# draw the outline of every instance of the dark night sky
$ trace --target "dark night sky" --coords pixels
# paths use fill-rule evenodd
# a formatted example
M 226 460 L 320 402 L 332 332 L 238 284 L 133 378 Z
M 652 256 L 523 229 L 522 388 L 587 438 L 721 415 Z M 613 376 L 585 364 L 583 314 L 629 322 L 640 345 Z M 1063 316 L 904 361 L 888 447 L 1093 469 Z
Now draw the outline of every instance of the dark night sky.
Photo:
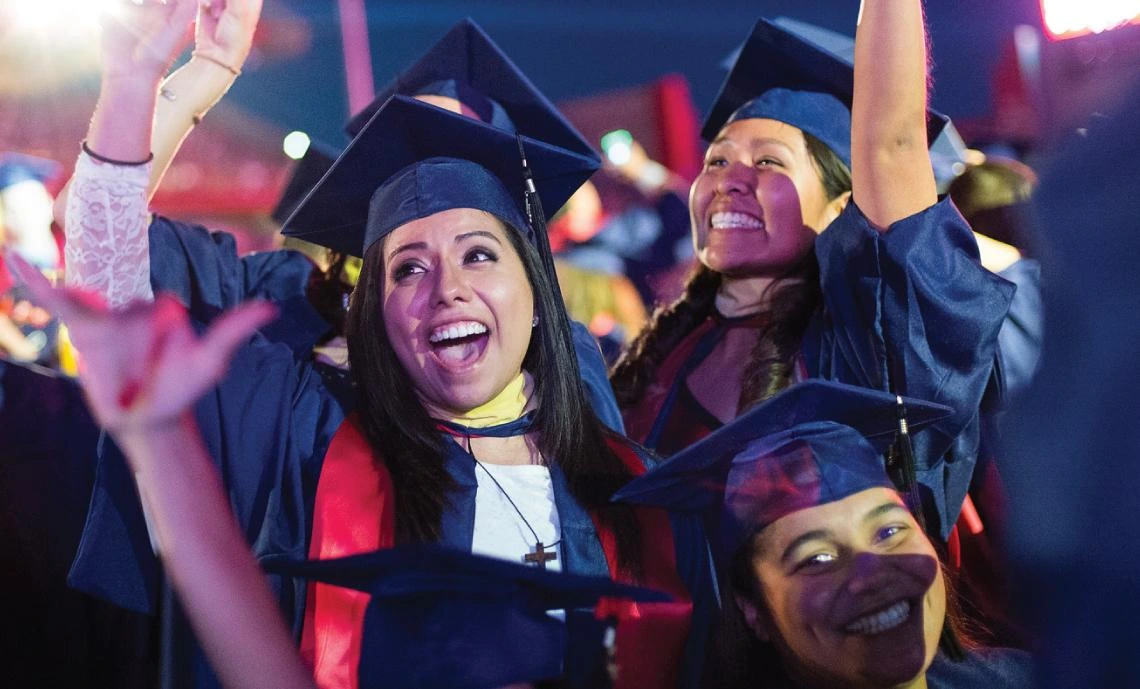
M 688 77 L 699 110 L 712 99 L 722 75 L 718 63 L 742 40 L 758 17 L 784 15 L 852 34 L 858 6 L 858 0 L 717 0 L 483 0 L 460 2 L 453 0 L 370 0 L 367 4 L 376 85 L 381 86 L 463 16 L 472 16 L 520 65 L 554 101 L 645 82 L 667 72 L 679 72 Z M 343 144 L 339 129 L 347 111 L 335 0 L 277 0 L 311 20 L 314 46 L 306 55 L 252 71 L 234 86 L 231 100 L 288 128 L 302 129 L 330 143 Z M 990 103 L 990 74 L 1004 40 L 1018 23 L 1039 24 L 1038 0 L 927 0 L 935 66 L 934 106 L 955 117 L 985 115 Z

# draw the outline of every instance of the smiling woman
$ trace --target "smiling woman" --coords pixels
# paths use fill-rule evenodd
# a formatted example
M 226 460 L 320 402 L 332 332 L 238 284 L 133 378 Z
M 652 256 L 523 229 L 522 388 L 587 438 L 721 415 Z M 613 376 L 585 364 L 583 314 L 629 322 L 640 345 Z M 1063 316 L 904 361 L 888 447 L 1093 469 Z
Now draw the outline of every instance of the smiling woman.
M 935 549 L 891 483 L 879 456 L 896 438 L 900 405 L 905 411 L 910 430 L 917 433 L 951 413 L 946 407 L 840 384 L 814 380 L 797 385 L 750 410 L 619 491 L 618 500 L 700 513 L 721 528 L 710 537 L 726 600 L 704 686 L 717 689 L 927 688 L 962 689 L 977 687 L 1021 688 L 1033 686 L 1028 655 L 1012 651 L 962 651 L 947 614 L 947 587 Z

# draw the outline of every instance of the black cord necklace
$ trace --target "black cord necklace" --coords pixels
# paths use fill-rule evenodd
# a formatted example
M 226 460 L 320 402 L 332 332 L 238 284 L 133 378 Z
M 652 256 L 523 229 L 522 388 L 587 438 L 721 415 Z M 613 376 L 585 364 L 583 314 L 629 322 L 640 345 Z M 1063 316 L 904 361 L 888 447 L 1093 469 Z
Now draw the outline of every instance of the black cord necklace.
M 557 559 L 558 555 L 557 546 L 561 543 L 561 539 L 546 546 L 539 538 L 535 530 L 515 502 L 493 474 L 476 456 L 473 450 L 470 435 L 465 435 L 467 451 L 472 457 L 477 467 L 481 468 L 494 484 L 516 513 L 533 536 L 535 542 L 534 551 L 523 556 L 522 561 L 527 564 L 534 564 L 545 571 L 546 563 Z

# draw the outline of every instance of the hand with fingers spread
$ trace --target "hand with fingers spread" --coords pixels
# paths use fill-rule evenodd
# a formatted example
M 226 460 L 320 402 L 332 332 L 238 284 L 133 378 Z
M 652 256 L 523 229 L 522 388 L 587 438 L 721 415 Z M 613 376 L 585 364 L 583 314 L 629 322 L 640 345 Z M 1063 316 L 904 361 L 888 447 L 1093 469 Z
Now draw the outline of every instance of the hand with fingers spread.
M 102 47 L 103 70 L 105 78 L 119 77 L 133 79 L 143 76 L 156 81 L 164 75 L 173 61 L 185 47 L 189 38 L 189 27 L 198 4 L 197 0 L 145 0 L 119 3 L 115 9 L 105 12 L 103 18 Z
M 200 337 L 194 332 L 183 306 L 170 295 L 161 295 L 152 303 L 137 303 L 112 313 L 98 295 L 80 290 L 54 288 L 36 270 L 14 256 L 9 258 L 16 274 L 25 283 L 36 301 L 61 317 L 68 324 L 73 342 L 84 358 L 80 374 L 92 411 L 101 425 L 111 431 L 134 430 L 162 425 L 175 419 L 223 377 L 235 349 L 275 315 L 273 305 L 251 301 L 223 315 Z

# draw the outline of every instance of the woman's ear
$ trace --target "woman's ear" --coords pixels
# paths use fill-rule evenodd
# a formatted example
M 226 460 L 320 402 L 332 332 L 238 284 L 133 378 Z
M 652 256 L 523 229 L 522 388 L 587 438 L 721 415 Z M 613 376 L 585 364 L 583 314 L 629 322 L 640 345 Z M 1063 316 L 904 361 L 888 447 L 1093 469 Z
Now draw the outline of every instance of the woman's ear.
M 770 623 L 765 611 L 753 601 L 739 595 L 734 596 L 736 605 L 740 610 L 749 629 L 751 629 L 758 639 L 764 642 L 771 642 Z
M 850 200 L 851 196 L 851 192 L 847 191 L 828 202 L 821 217 L 818 231 L 821 231 L 830 225 L 846 207 Z

